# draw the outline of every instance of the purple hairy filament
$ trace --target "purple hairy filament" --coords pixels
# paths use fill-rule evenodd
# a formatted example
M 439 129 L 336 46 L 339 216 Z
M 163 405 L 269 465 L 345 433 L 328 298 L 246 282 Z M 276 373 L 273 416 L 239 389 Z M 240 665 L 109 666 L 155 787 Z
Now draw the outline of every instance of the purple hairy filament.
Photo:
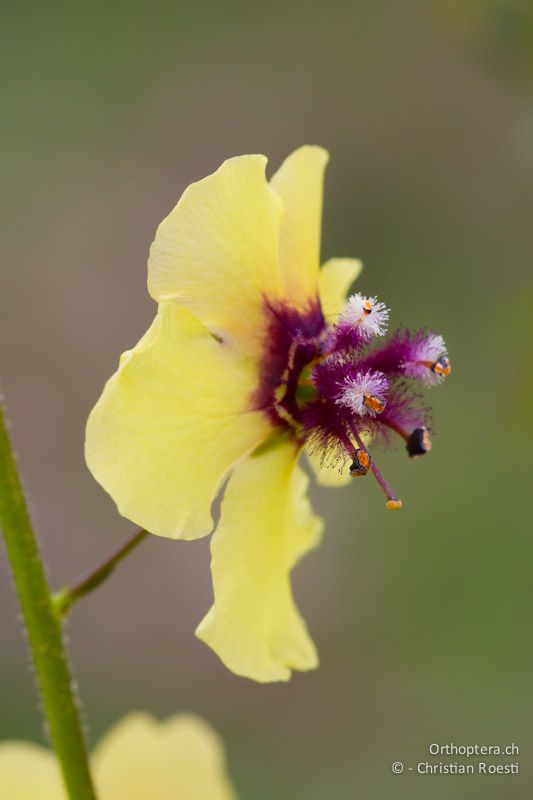
M 290 433 L 298 444 L 315 452 L 324 466 L 337 466 L 340 472 L 350 460 L 350 475 L 357 477 L 372 473 L 386 496 L 386 507 L 401 508 L 401 503 L 382 475 L 364 442 L 370 442 L 372 447 L 390 443 L 396 436 L 403 440 L 409 457 L 416 458 L 432 449 L 429 434 L 432 428 L 429 410 L 420 403 L 418 387 L 436 385 L 450 375 L 451 367 L 443 338 L 425 329 L 412 333 L 406 330 L 397 331 L 380 347 L 372 347 L 373 338 L 385 335 L 389 312 L 377 299 L 356 294 L 349 298 L 343 311 L 335 323 L 327 324 L 318 301 L 302 312 L 284 305 L 264 304 L 268 321 L 261 364 L 259 386 L 252 399 L 254 408 L 264 410 L 273 425 Z

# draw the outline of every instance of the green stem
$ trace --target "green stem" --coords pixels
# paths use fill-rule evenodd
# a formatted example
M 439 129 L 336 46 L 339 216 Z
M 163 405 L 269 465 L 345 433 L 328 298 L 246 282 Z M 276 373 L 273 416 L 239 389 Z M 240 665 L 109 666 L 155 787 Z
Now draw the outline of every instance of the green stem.
M 53 599 L 56 610 L 61 617 L 65 617 L 76 602 L 96 588 L 108 578 L 118 564 L 142 541 L 150 534 L 145 530 L 140 530 L 131 537 L 122 545 L 96 567 L 80 579 L 71 587 L 64 587 L 55 594 Z
M 0 520 L 34 664 L 49 726 L 50 737 L 60 763 L 69 800 L 95 800 L 96 796 L 90 774 L 86 748 L 62 633 L 60 619 L 54 607 L 45 572 L 27 508 L 16 465 L 12 452 L 2 410 L 0 404 Z

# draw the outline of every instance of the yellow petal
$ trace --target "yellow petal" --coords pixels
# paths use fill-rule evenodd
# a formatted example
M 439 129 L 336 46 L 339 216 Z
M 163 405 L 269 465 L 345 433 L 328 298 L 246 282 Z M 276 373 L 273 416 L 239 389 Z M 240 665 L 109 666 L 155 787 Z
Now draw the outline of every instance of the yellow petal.
M 228 345 L 219 343 L 191 313 L 171 302 L 161 304 L 155 321 L 136 348 L 123 355 L 119 369 L 108 382 L 87 423 L 86 440 L 86 458 L 89 469 L 115 501 L 121 514 L 153 533 L 174 538 L 192 539 L 207 533 L 212 529 L 210 506 L 229 470 L 268 435 L 271 426 L 262 412 L 248 411 L 250 398 L 257 382 L 256 368 L 253 361 L 237 355 Z
M 100 800 L 235 800 L 236 796 L 229 780 L 222 742 L 210 726 L 203 720 L 193 715 L 183 714 L 172 717 L 161 723 L 147 714 L 133 713 L 119 722 L 100 742 L 93 756 L 93 770 Z
M 297 464 L 297 452 L 293 443 L 283 439 L 275 445 L 266 445 L 240 465 L 229 480 L 221 510 L 221 518 L 211 543 L 214 604 L 197 629 L 197 635 L 217 653 L 227 667 L 235 673 L 261 682 L 289 680 L 291 669 L 308 670 L 316 667 L 318 663 L 316 651 L 294 602 L 289 573 L 300 557 L 318 544 L 323 527 L 322 520 L 313 514 L 307 495 L 308 478 Z
M 360 260 L 345 258 L 331 258 L 321 268 L 319 276 L 319 292 L 323 313 L 328 322 L 334 321 L 344 306 L 348 291 L 362 270 L 362 264 Z
M 293 303 L 304 308 L 310 299 L 316 299 L 318 288 L 318 275 L 320 259 L 321 226 L 323 195 L 323 178 L 329 155 L 324 149 L 314 146 L 304 146 L 291 153 L 271 180 L 271 186 L 283 201 L 284 213 L 281 224 L 280 241 L 280 264 L 286 287 L 287 296 Z
M 315 475 L 317 482 L 321 485 L 332 488 L 345 486 L 353 481 L 349 471 L 350 462 L 347 460 L 343 463 L 339 464 L 332 461 L 324 461 L 319 453 L 311 447 L 305 449 L 307 459 Z
M 52 751 L 31 743 L 14 741 L 0 744 L 0 797 L 6 800 L 66 800 L 67 796 L 64 788 L 58 763 Z
M 158 228 L 148 262 L 148 287 L 151 295 L 158 301 L 174 299 L 194 313 L 210 329 L 225 338 L 245 343 L 247 347 L 257 349 L 263 324 L 264 294 L 273 299 L 280 296 L 281 284 L 278 262 L 279 228 L 282 205 L 265 178 L 266 157 L 252 154 L 226 160 L 215 173 L 188 187 L 174 209 Z

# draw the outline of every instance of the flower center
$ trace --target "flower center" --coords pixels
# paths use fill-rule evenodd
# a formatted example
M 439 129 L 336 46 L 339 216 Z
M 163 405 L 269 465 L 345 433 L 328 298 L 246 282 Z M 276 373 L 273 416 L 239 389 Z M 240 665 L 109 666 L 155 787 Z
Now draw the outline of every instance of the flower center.
M 417 381 L 430 385 L 444 380 L 452 371 L 442 337 L 423 330 L 417 333 L 399 332 L 378 349 L 370 349 L 371 339 L 385 334 L 389 311 L 382 302 L 356 294 L 349 298 L 336 323 L 327 325 L 318 301 L 301 312 L 285 304 L 264 303 L 267 323 L 259 386 L 253 397 L 253 407 L 266 413 L 274 426 L 290 431 L 300 445 L 305 444 L 319 454 L 323 465 L 343 467 L 349 459 L 351 476 L 357 477 L 372 473 L 387 499 L 387 509 L 401 508 L 401 504 L 371 457 L 365 442 L 388 443 L 393 433 L 403 439 L 410 459 L 426 454 L 431 448 L 428 411 L 417 403 L 418 395 L 410 386 Z

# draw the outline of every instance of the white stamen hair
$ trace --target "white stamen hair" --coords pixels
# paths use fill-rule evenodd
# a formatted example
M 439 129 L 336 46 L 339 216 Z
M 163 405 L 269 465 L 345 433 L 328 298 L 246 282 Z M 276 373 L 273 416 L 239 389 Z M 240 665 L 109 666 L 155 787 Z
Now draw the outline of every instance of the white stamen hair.
M 340 386 L 340 391 L 335 401 L 337 405 L 341 405 L 347 407 L 357 414 L 375 416 L 376 412 L 364 404 L 365 396 L 369 396 L 382 398 L 388 387 L 388 381 L 383 373 L 374 371 L 368 371 L 353 377 L 346 377 Z
M 437 358 L 446 353 L 446 347 L 444 339 L 441 335 L 431 334 L 430 333 L 421 349 L 423 358 L 434 362 Z
M 373 336 L 382 336 L 386 333 L 389 317 L 389 310 L 384 303 L 378 301 L 376 297 L 368 298 L 358 293 L 349 297 L 339 319 L 340 325 L 344 324 L 353 327 L 357 326 L 362 334 L 369 339 Z M 366 311 L 370 306 L 370 311 Z

